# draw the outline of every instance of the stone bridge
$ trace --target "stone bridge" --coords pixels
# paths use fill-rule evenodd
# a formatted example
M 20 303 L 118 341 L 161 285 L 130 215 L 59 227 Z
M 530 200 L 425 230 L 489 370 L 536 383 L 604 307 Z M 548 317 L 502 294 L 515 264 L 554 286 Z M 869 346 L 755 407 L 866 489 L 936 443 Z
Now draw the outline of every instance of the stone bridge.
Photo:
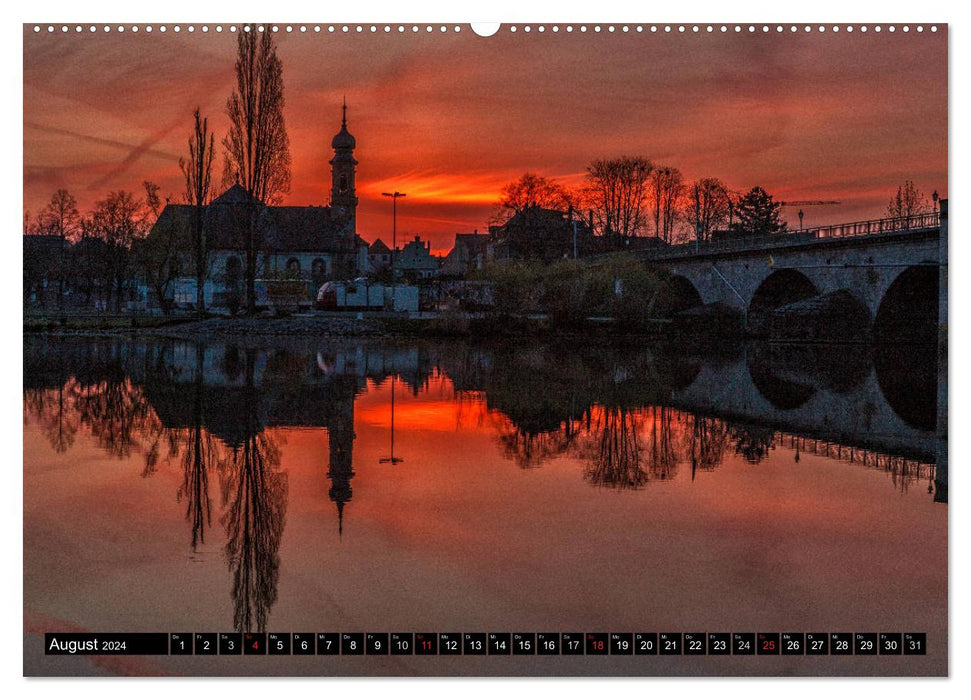
M 642 250 L 637 253 L 649 264 L 671 273 L 654 311 L 655 317 L 673 317 L 705 309 L 736 313 L 749 333 L 784 337 L 791 340 L 859 340 L 863 336 L 908 341 L 937 342 L 938 325 L 946 322 L 946 273 L 947 201 L 942 199 L 941 213 L 925 214 L 903 219 L 883 219 L 755 238 L 684 244 L 667 248 Z

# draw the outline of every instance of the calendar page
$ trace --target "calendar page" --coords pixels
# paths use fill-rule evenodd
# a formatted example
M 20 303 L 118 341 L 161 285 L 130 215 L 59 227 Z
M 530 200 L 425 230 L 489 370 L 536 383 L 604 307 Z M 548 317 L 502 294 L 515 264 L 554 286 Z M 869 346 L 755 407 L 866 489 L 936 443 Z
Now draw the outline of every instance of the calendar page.
M 948 676 L 948 28 L 946 24 L 407 24 L 102 22 L 23 25 L 23 673 L 27 676 Z

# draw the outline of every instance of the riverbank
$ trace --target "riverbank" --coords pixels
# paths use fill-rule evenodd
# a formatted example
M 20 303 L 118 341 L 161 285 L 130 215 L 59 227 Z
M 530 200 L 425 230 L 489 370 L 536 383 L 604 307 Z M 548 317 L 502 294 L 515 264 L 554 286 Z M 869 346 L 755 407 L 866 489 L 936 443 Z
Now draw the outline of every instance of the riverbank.
M 662 337 L 670 325 L 660 321 L 633 328 L 622 328 L 612 319 L 591 319 L 579 324 L 556 324 L 549 317 L 540 315 L 508 317 L 480 314 L 463 314 L 445 312 L 414 315 L 314 313 L 280 316 L 262 315 L 254 317 L 212 317 L 200 320 L 188 317 L 101 317 L 25 318 L 24 334 L 74 335 L 129 335 L 182 338 L 194 340 L 281 337 L 348 337 L 352 338 L 371 337 L 499 339 L 506 338 L 588 338 L 592 335 L 616 339 L 635 338 L 642 341 Z

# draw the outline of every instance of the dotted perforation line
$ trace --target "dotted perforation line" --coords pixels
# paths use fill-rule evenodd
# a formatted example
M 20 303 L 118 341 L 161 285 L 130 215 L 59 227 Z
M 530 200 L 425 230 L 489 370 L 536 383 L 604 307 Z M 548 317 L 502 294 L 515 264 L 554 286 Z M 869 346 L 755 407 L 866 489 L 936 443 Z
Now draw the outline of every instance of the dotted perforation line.
M 513 34 L 519 31 L 527 33 L 534 31 L 544 33 L 548 30 L 552 32 L 609 33 L 646 33 L 730 33 L 783 33 L 838 32 L 843 31 L 850 33 L 857 31 L 864 33 L 871 31 L 878 33 L 885 31 L 892 33 L 898 31 L 909 32 L 913 30 L 917 32 L 925 32 L 925 25 L 768 25 L 714 25 L 708 24 L 676 25 L 566 25 L 538 26 L 526 25 L 522 26 L 510 25 L 506 29 Z M 938 25 L 929 25 L 928 29 L 932 32 L 938 32 Z
M 261 32 L 308 34 L 333 33 L 393 33 L 418 32 L 459 33 L 464 30 L 458 25 L 309 25 L 302 24 L 297 25 L 285 25 L 33 25 L 34 33 L 46 32 L 51 33 L 89 33 L 104 32 L 130 33 L 175 32 L 201 33 L 246 32 L 254 31 Z
M 110 33 L 169 32 L 208 33 L 264 31 L 304 34 L 400 33 L 459 33 L 464 30 L 458 25 L 358 25 L 352 24 L 322 25 L 318 24 L 254 25 L 77 25 L 33 25 L 33 33 Z M 504 27 L 508 32 L 567 33 L 689 33 L 696 34 L 735 33 L 818 33 L 833 32 L 881 33 L 938 31 L 938 25 L 804 25 L 694 25 L 511 25 Z

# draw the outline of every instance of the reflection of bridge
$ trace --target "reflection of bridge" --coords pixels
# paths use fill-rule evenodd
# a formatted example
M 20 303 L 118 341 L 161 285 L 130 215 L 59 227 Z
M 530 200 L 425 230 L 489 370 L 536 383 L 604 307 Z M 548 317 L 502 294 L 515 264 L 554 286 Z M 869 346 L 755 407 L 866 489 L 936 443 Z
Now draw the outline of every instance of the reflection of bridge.
M 749 331 L 768 333 L 774 312 L 785 312 L 788 317 L 783 333 L 789 338 L 846 340 L 847 328 L 856 334 L 901 335 L 901 324 L 916 323 L 922 328 L 937 328 L 939 297 L 946 294 L 946 285 L 939 284 L 939 264 L 947 264 L 941 240 L 947 237 L 947 200 L 941 200 L 941 212 L 904 218 L 867 221 L 777 235 L 648 249 L 637 252 L 647 263 L 660 264 L 672 274 L 665 291 L 664 313 L 674 313 L 712 303 L 734 310 L 744 318 Z
M 880 377 L 880 369 L 866 363 L 838 372 L 824 372 L 810 362 L 802 371 L 785 362 L 777 362 L 750 347 L 745 357 L 717 365 L 703 364 L 689 385 L 672 391 L 669 403 L 681 410 L 713 416 L 731 422 L 749 423 L 771 428 L 795 449 L 879 468 L 905 480 L 925 479 L 934 480 L 935 501 L 947 502 L 948 467 L 946 426 L 936 426 L 938 390 L 916 371 L 913 384 L 893 385 Z M 897 368 L 896 379 L 910 371 Z M 791 347 L 777 348 L 784 357 Z M 947 380 L 939 374 L 938 381 Z
M 930 463 L 905 457 L 890 455 L 874 451 L 786 433 L 778 432 L 774 438 L 776 444 L 801 452 L 861 465 L 889 473 L 904 483 L 910 483 L 918 481 L 931 481 L 935 478 L 936 466 Z
M 899 414 L 908 412 L 901 408 L 895 409 L 882 391 L 876 371 L 867 363 L 849 373 L 828 379 L 817 367 L 808 366 L 801 372 L 773 358 L 760 356 L 757 348 L 749 348 L 744 356 L 719 364 L 703 364 L 689 385 L 671 392 L 671 404 L 679 409 L 710 415 L 731 421 L 761 425 L 788 433 L 814 436 L 847 446 L 854 446 L 936 463 L 939 440 L 934 430 L 934 386 L 927 388 L 932 400 L 923 406 L 922 425 L 909 423 Z M 780 353 L 784 358 L 786 348 Z

